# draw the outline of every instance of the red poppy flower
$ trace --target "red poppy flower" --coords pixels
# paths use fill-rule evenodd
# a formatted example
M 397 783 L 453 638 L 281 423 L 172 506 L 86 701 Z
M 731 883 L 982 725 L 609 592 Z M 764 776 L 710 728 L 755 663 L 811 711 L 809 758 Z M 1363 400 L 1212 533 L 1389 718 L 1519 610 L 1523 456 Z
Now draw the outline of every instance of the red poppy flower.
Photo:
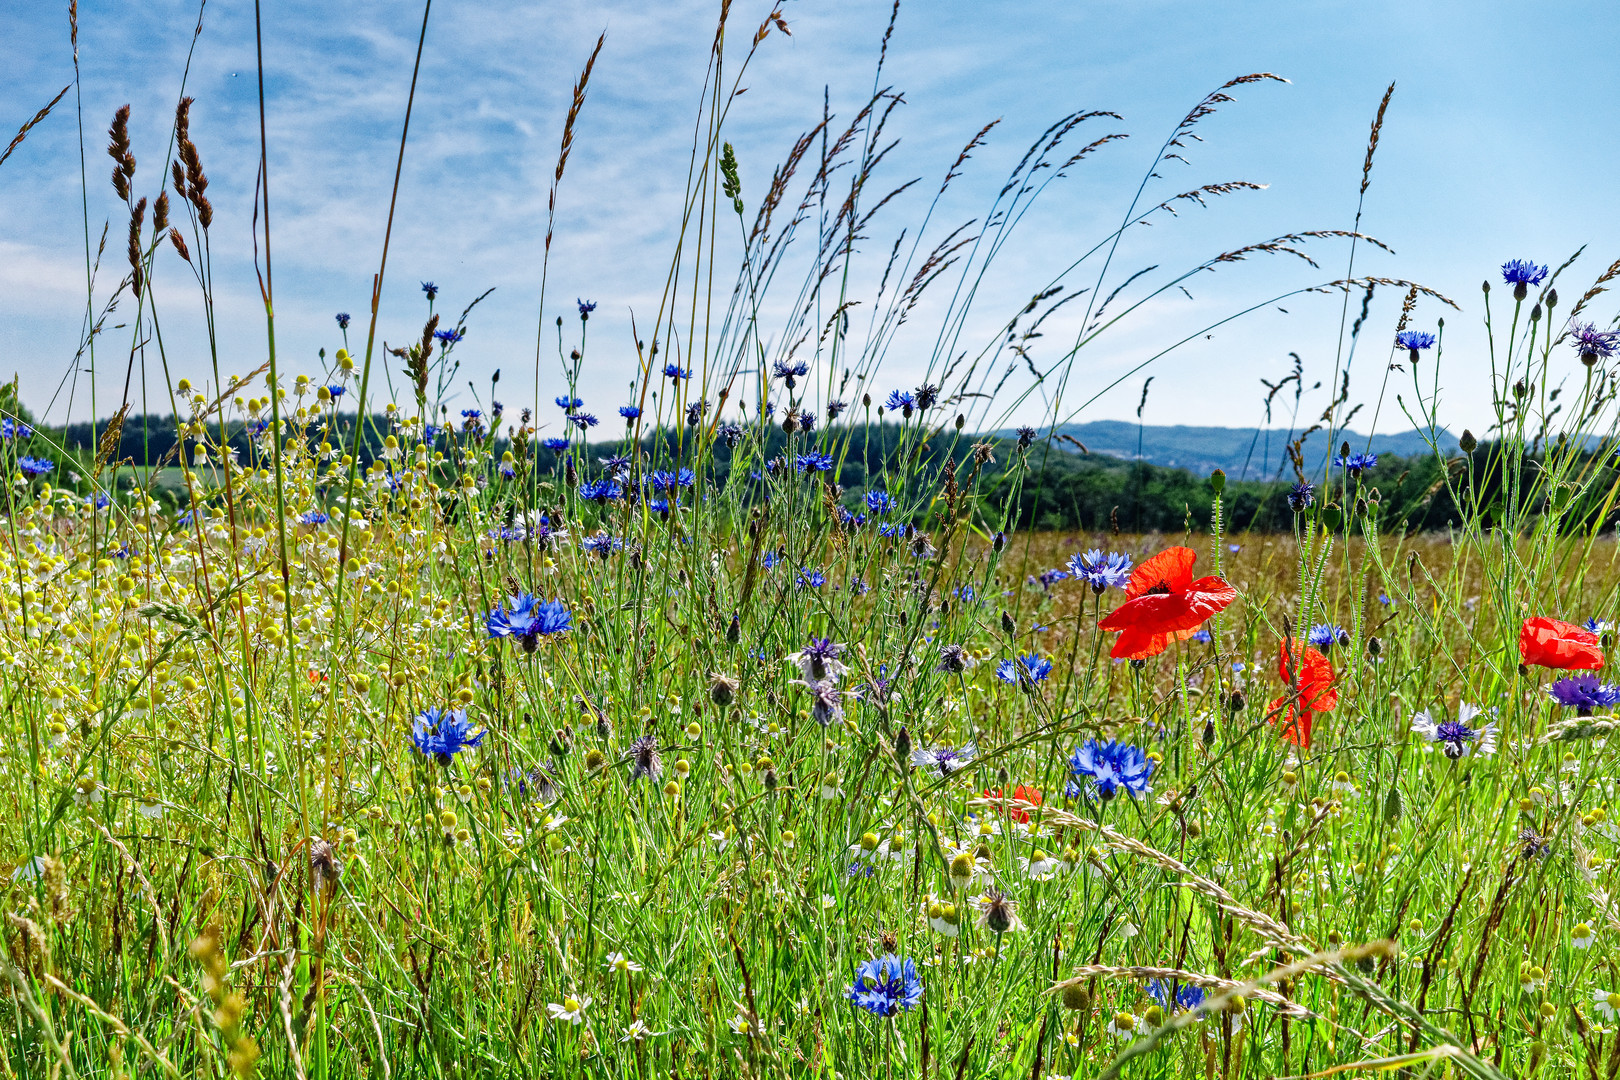
M 1310 745 L 1312 723 L 1315 715 L 1332 711 L 1337 706 L 1338 694 L 1334 685 L 1335 675 L 1330 660 L 1314 647 L 1284 640 L 1279 652 L 1279 676 L 1290 688 L 1290 692 L 1275 700 L 1267 707 L 1285 740 L 1307 749 Z
M 1126 587 L 1127 601 L 1099 622 L 1099 629 L 1121 632 L 1109 655 L 1118 659 L 1143 659 L 1163 653 L 1172 642 L 1189 638 L 1210 618 L 1227 607 L 1236 597 L 1236 589 L 1220 578 L 1211 576 L 1194 580 L 1191 571 L 1197 555 L 1187 547 L 1172 547 L 1148 559 L 1134 570 Z
M 1519 646 L 1524 664 L 1562 670 L 1594 670 L 1603 668 L 1605 660 L 1598 635 L 1582 627 L 1550 618 L 1537 616 L 1527 619 L 1520 630 Z
M 1038 806 L 1042 806 L 1043 798 L 1039 790 L 1020 784 L 1009 798 Z M 1028 823 L 1030 816 L 1029 812 L 1022 808 L 1008 805 L 1005 812 L 1009 818 L 1020 823 Z M 1002 789 L 987 789 L 983 792 L 984 798 L 999 800 L 1004 798 Z

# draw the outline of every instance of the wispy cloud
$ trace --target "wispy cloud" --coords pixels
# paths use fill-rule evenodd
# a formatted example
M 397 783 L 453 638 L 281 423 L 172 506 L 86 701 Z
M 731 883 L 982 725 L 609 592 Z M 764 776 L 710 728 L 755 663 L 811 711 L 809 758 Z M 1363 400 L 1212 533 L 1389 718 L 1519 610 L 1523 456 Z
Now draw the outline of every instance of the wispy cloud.
M 1507 27 L 1433 23 L 1393 2 L 1275 16 L 1275 4 L 1224 5 L 1218 13 L 1153 2 L 1108 12 L 941 0 L 903 7 L 883 81 L 907 93 L 893 126 L 904 141 L 886 165 L 892 181 L 926 178 L 879 219 L 855 273 L 868 295 L 897 230 L 915 224 L 960 145 L 988 119 L 1007 118 L 937 212 L 943 230 L 982 215 L 1023 148 L 1053 118 L 1077 107 L 1115 108 L 1138 138 L 1099 155 L 1042 199 L 981 289 L 962 349 L 995 344 L 996 329 L 1060 268 L 1114 227 L 1159 142 L 1192 101 L 1241 69 L 1275 68 L 1296 78 L 1292 88 L 1253 88 L 1211 124 L 1190 165 L 1164 168 L 1161 197 L 1201 181 L 1246 178 L 1273 183 L 1131 236 L 1103 291 L 1144 265 L 1184 269 L 1230 246 L 1293 229 L 1346 224 L 1368 118 L 1386 79 L 1402 78 L 1375 179 L 1367 226 L 1403 252 L 1360 263 L 1459 293 L 1512 254 L 1554 259 L 1582 240 L 1620 235 L 1620 211 L 1587 198 L 1591 176 L 1531 156 L 1580 131 L 1581 114 L 1614 107 L 1614 91 L 1551 73 L 1541 82 L 1536 131 L 1513 125 L 1531 106 L 1501 99 L 1493 75 L 1517 56 L 1565 56 L 1563 13 L 1511 52 Z M 544 323 L 544 379 L 556 372 L 554 319 L 582 295 L 599 301 L 583 395 L 608 410 L 632 375 L 631 311 L 645 327 L 658 303 L 674 243 L 716 4 L 682 0 L 657 5 L 611 1 L 587 4 L 440 5 L 434 10 L 404 172 L 379 333 L 392 342 L 415 336 L 425 313 L 418 281 L 436 280 L 451 311 L 493 285 L 460 351 L 478 383 L 500 366 L 513 400 L 528 399 L 537 325 Z M 421 10 L 375 0 L 342 9 L 312 2 L 275 5 L 264 26 L 278 344 L 288 371 L 311 370 L 340 342 L 331 315 L 345 309 L 363 320 L 377 263 Z M 43 403 L 73 355 L 83 321 L 84 240 L 72 96 L 0 173 L 8 219 L 0 241 L 0 366 L 22 372 L 26 399 Z M 266 350 L 250 233 L 258 138 L 252 7 L 215 4 L 207 12 L 190 73 L 194 134 L 212 180 L 223 355 L 230 372 L 256 367 Z M 769 39 L 750 69 L 730 125 L 751 207 L 793 138 L 830 110 L 848 118 L 869 93 L 888 4 L 836 0 L 786 9 L 795 35 Z M 91 232 L 112 219 L 105 282 L 122 266 L 122 210 L 108 188 L 102 131 L 116 106 L 132 103 L 138 192 L 155 195 L 196 8 L 169 0 L 85 13 L 81 39 Z M 1303 298 L 1197 340 L 1153 369 L 1188 392 L 1154 397 L 1158 421 L 1206 421 L 1212 410 L 1238 425 L 1258 419 L 1259 378 L 1284 371 L 1294 348 L 1330 376 L 1339 300 Z M 1324 273 L 1280 260 L 1224 268 L 1156 301 L 1086 355 L 1076 383 L 1099 387 L 1177 338 L 1255 299 L 1338 274 L 1346 252 L 1323 245 Z M 0 24 L 20 59 L 0 77 L 5 102 L 43 102 L 72 75 L 62 13 L 20 4 Z M 561 191 L 547 312 L 537 311 L 546 198 L 571 86 L 598 33 L 608 33 Z M 206 375 L 200 309 L 179 263 L 164 252 L 155 288 L 172 375 Z M 921 375 L 945 293 L 926 300 L 885 361 L 885 377 L 902 386 Z M 1479 408 L 1487 396 L 1465 365 L 1472 318 L 1452 318 L 1447 339 L 1460 345 L 1455 409 Z M 1403 31 L 1450 33 L 1460 59 L 1399 56 L 1386 42 Z M 100 343 L 101 405 L 121 391 L 128 338 Z M 1079 305 L 1049 323 L 1035 351 L 1050 363 L 1078 333 Z M 1479 162 L 1510 154 L 1534 201 Z M 1130 414 L 1135 388 L 1101 400 L 1092 416 Z M 1398 297 L 1382 298 L 1368 337 L 1387 338 Z M 746 36 L 767 9 L 736 4 L 733 36 Z M 764 314 L 777 326 L 793 298 L 785 293 Z M 1614 26 L 1614 12 L 1593 4 L 1584 16 Z

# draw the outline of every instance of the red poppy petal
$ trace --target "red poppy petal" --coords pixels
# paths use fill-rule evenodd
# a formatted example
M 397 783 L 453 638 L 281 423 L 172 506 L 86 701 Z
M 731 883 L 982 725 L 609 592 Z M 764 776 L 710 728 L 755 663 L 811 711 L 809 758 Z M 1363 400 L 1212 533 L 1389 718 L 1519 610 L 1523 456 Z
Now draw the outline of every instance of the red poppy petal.
M 1115 659 L 1144 659 L 1164 653 L 1169 644 L 1169 637 L 1165 634 L 1134 626 L 1125 627 L 1109 653 Z
M 1161 584 L 1166 585 L 1171 591 L 1180 591 L 1192 584 L 1192 568 L 1196 559 L 1196 553 L 1190 548 L 1179 546 L 1167 549 L 1144 561 L 1133 571 L 1126 588 L 1127 599 L 1134 599 L 1147 594 L 1149 590 Z

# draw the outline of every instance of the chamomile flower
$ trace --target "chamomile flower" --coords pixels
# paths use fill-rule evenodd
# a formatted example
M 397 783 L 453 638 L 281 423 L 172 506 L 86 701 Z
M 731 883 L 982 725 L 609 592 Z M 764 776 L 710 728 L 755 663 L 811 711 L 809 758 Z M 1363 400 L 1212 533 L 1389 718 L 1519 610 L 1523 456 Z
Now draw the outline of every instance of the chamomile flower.
M 585 1018 L 585 1010 L 590 1006 L 592 999 L 588 996 L 581 998 L 567 996 L 562 1003 L 548 1003 L 547 1012 L 555 1021 L 563 1021 L 577 1025 L 582 1023 Z

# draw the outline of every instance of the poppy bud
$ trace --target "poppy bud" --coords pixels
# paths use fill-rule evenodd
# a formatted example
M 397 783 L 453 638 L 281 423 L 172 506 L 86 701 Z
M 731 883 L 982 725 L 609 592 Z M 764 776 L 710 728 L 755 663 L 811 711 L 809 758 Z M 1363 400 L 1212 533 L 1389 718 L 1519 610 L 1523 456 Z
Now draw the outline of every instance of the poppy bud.
M 1224 491 L 1226 483 L 1226 475 L 1223 469 L 1217 468 L 1212 473 L 1210 477 L 1211 485 L 1216 495 L 1221 495 Z
M 870 393 L 864 393 L 862 399 L 863 407 L 870 408 L 871 404 L 871 397 Z
M 774 768 L 767 768 L 763 774 L 762 781 L 765 788 L 768 792 L 774 792 L 777 788 L 779 783 L 777 774 Z
M 1009 784 L 1009 774 L 1005 766 L 998 768 L 997 777 L 997 782 L 999 787 L 1004 788 Z
M 1477 447 L 1478 443 L 1476 438 L 1469 429 L 1465 429 L 1459 439 L 1459 448 L 1465 453 L 1472 453 Z
M 956 431 L 961 431 L 965 426 L 965 415 L 959 413 L 955 422 Z
M 1385 821 L 1392 824 L 1400 819 L 1403 811 L 1403 800 L 1397 785 L 1392 783 L 1384 801 L 1383 810 Z

